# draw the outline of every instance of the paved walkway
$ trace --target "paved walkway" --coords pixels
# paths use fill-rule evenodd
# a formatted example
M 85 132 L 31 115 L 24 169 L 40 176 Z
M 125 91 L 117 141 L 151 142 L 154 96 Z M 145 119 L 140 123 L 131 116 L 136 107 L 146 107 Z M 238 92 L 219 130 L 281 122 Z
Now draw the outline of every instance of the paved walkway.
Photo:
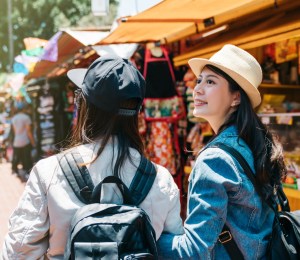
M 11 175 L 11 163 L 0 163 L 0 197 L 1 201 L 0 206 L 0 253 L 1 251 L 4 237 L 8 229 L 8 221 L 9 217 L 15 208 L 24 189 L 25 183 L 20 180 L 16 175 Z

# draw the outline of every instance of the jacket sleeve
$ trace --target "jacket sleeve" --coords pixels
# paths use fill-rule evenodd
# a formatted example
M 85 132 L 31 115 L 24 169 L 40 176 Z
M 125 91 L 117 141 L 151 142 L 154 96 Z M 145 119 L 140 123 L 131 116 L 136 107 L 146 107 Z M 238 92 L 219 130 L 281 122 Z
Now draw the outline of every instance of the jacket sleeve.
M 195 167 L 190 176 L 187 219 L 184 224 L 184 235 L 162 234 L 158 242 L 158 249 L 161 259 L 209 259 L 213 258 L 212 251 L 218 239 L 218 237 L 224 225 L 227 213 L 228 193 L 238 193 L 240 183 L 237 170 L 228 156 L 217 152 L 209 152 L 207 148 L 198 158 Z
M 49 220 L 47 206 L 47 198 L 35 166 L 31 172 L 23 193 L 17 206 L 9 220 L 9 230 L 4 240 L 2 255 L 3 259 L 41 259 L 48 249 L 48 240 Z

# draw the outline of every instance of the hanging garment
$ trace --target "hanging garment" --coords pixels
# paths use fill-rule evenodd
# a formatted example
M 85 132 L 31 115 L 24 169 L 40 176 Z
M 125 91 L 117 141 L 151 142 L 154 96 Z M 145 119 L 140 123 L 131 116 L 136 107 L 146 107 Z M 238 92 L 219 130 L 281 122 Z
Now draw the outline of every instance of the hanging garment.
M 169 125 L 167 122 L 152 122 L 148 124 L 150 128 L 150 132 L 146 149 L 148 156 L 156 163 L 161 165 L 165 167 L 170 171 L 172 175 L 175 175 L 177 171 L 176 172 L 175 156 L 173 146 L 173 140 Z
M 174 175 L 179 175 L 178 181 L 182 173 L 181 160 L 181 154 L 179 145 L 178 128 L 178 123 L 181 118 L 185 117 L 185 108 L 183 99 L 177 92 L 174 71 L 169 56 L 168 52 L 165 47 L 160 47 L 160 55 L 154 55 L 149 48 L 145 50 L 144 70 L 143 75 L 147 83 L 146 93 L 143 105 L 144 105 L 144 112 L 147 129 L 145 139 L 146 137 L 146 151 L 149 158 L 155 162 L 164 166 Z M 181 185 L 176 182 L 179 187 Z

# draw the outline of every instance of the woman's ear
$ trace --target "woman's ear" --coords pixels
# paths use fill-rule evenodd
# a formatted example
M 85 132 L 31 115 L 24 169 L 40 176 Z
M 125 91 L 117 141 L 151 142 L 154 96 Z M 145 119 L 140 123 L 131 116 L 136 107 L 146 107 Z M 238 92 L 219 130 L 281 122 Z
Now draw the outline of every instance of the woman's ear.
M 233 100 L 231 106 L 234 107 L 239 105 L 240 103 L 241 97 L 240 96 L 240 92 L 238 91 L 236 91 L 233 96 Z

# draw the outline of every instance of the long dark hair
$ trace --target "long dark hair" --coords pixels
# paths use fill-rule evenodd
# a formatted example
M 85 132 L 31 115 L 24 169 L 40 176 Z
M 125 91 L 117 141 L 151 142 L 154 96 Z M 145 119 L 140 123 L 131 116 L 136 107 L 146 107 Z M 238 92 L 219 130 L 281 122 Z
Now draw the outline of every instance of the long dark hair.
M 230 125 L 236 125 L 238 131 L 239 137 L 245 141 L 253 153 L 255 169 L 258 182 L 258 184 L 263 195 L 267 198 L 272 194 L 277 185 L 280 185 L 281 182 L 286 176 L 287 171 L 284 162 L 282 148 L 275 135 L 270 132 L 267 126 L 263 124 L 253 108 L 252 107 L 249 97 L 245 92 L 231 77 L 221 70 L 216 67 L 211 65 L 207 65 L 208 68 L 224 78 L 228 81 L 230 92 L 234 92 L 239 91 L 241 99 L 236 111 L 232 113 L 226 122 L 219 129 L 219 133 Z
M 144 146 L 138 128 L 138 114 L 131 116 L 124 116 L 108 112 L 98 108 L 91 103 L 87 101 L 82 92 L 80 90 L 76 95 L 76 101 L 78 112 L 76 124 L 72 134 L 69 139 L 68 149 L 82 144 L 95 143 L 100 140 L 100 147 L 95 158 L 90 163 L 94 162 L 101 154 L 112 136 L 112 142 L 117 142 L 118 146 L 116 163 L 113 170 L 115 176 L 119 176 L 120 169 L 127 158 L 131 160 L 129 148 L 134 148 L 142 155 L 144 155 Z M 138 101 L 134 100 L 129 100 L 121 103 L 120 108 L 132 108 L 137 105 Z

